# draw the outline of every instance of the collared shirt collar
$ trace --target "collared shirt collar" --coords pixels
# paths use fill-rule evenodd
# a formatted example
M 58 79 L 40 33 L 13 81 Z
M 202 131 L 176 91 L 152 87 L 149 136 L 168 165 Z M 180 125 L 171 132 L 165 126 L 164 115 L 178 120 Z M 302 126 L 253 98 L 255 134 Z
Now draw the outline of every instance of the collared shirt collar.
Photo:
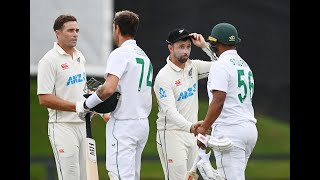
M 179 71 L 184 70 L 174 64 L 169 58 L 171 56 L 169 55 L 166 60 L 167 60 L 167 64 L 173 69 L 176 71 Z M 189 58 L 185 64 L 185 69 L 189 66 L 190 62 L 190 60 Z
M 67 54 L 58 44 L 57 42 L 54 42 L 54 48 L 62 55 Z M 76 47 L 73 48 L 75 49 L 74 54 L 76 54 L 77 56 L 78 52 L 78 51 Z
M 128 39 L 130 40 L 127 40 L 124 42 L 123 43 L 121 46 L 128 44 L 136 44 L 136 40 L 132 39 Z
M 235 54 L 236 56 L 237 52 L 235 49 L 231 49 L 233 50 L 228 50 L 223 52 L 219 57 L 220 60 L 223 56 L 224 56 L 228 54 Z

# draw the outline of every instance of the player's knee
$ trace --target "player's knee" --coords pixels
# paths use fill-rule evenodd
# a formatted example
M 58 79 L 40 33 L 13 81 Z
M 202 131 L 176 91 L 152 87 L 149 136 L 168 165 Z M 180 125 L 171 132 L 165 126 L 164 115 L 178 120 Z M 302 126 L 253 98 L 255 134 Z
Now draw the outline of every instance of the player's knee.
M 119 179 L 118 175 L 110 171 L 109 170 L 108 175 L 110 179 L 111 180 L 119 180 Z

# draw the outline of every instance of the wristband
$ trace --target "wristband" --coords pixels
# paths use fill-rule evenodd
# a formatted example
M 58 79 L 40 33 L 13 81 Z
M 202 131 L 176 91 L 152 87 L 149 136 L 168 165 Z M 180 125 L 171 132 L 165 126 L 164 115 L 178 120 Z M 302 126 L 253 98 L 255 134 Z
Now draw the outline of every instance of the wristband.
M 95 91 L 91 96 L 89 96 L 85 102 L 85 105 L 90 109 L 103 102 L 98 96 Z

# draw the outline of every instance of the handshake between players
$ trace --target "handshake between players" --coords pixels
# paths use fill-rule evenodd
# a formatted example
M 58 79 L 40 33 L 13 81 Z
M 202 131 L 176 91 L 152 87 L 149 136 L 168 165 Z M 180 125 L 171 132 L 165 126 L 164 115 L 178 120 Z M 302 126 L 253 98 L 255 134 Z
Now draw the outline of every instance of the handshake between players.
M 99 114 L 101 115 L 103 119 L 107 122 L 110 117 L 109 114 L 111 112 L 116 108 L 118 101 L 120 97 L 120 92 L 116 92 L 109 97 L 109 98 L 95 106 L 89 109 L 84 108 L 84 104 L 86 100 L 82 101 L 78 101 L 76 104 L 76 111 L 78 115 L 81 119 L 85 121 L 85 116 L 88 112 L 92 116 L 98 113 Z M 85 92 L 84 96 L 86 99 L 91 96 L 94 92 L 102 86 L 102 83 L 92 77 L 86 83 L 85 87 L 83 91 Z

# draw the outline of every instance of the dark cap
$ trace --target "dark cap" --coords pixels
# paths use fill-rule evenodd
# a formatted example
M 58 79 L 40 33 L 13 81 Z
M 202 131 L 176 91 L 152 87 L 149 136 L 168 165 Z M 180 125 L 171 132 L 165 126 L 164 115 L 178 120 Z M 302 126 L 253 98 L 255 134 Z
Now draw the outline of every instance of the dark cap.
M 169 44 L 172 44 L 178 41 L 187 37 L 189 37 L 191 40 L 191 36 L 188 34 L 190 34 L 189 31 L 183 28 L 177 28 L 179 29 L 175 29 L 169 32 L 168 39 L 165 41 Z

